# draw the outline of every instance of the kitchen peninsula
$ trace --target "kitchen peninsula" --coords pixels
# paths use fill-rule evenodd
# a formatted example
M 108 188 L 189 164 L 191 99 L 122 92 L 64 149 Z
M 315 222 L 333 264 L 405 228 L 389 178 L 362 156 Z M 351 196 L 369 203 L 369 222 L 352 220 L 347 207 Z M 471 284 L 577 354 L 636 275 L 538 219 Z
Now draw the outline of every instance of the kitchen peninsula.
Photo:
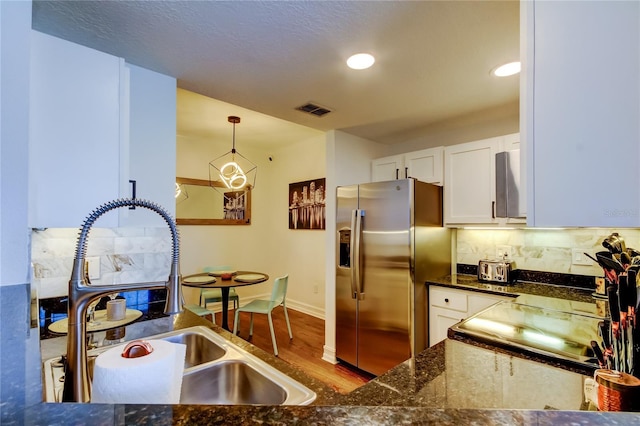
M 640 421 L 640 413 L 604 413 L 583 411 L 581 388 L 582 375 L 513 356 L 507 352 L 480 347 L 457 341 L 448 340 L 422 352 L 415 360 L 408 360 L 364 386 L 346 395 L 337 394 L 331 388 L 224 330 L 189 312 L 173 316 L 173 328 L 177 329 L 200 325 L 206 325 L 315 391 L 318 396 L 311 406 L 294 407 L 274 406 L 228 406 L 63 404 L 36 403 L 26 406 L 24 402 L 3 399 L 2 424 L 28 424 L 67 425 L 69 418 L 83 419 L 92 424 L 236 424 L 258 422 L 273 424 L 343 424 L 347 423 L 386 424 L 425 422 L 460 424 L 473 422 L 491 424 L 564 424 L 575 421 L 584 424 L 607 422 L 630 423 Z M 18 286 L 0 288 L 2 309 L 24 317 L 25 304 L 17 311 L 15 302 L 12 308 L 7 300 L 25 300 L 26 291 Z M 39 353 L 37 359 L 26 349 L 28 374 L 25 386 L 41 390 L 40 378 Z M 542 400 L 552 395 L 550 389 L 565 397 L 554 399 L 552 405 Z M 3 344 L 2 350 L 5 354 L 9 349 Z M 25 381 L 24 374 L 15 381 Z

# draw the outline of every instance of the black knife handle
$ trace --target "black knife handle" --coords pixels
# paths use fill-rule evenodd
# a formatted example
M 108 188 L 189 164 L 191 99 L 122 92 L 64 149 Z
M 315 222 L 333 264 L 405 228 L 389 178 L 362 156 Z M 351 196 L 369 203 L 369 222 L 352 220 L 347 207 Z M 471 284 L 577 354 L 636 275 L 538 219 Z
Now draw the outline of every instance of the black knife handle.
M 615 286 L 607 286 L 607 292 L 609 303 L 609 309 L 612 322 L 619 323 L 620 319 L 620 308 L 618 302 L 617 292 Z
M 605 350 L 610 348 L 611 346 L 610 335 L 610 324 L 608 320 L 604 320 L 606 321 L 600 321 L 598 325 L 599 327 L 600 336 L 602 339 Z
M 628 309 L 629 305 L 628 294 L 627 275 L 622 274 L 618 276 L 618 301 L 619 311 L 626 313 Z
M 629 307 L 636 310 L 638 292 L 637 294 L 637 270 L 629 268 L 628 272 L 627 285 L 628 295 L 628 299 Z
M 591 346 L 597 359 L 598 359 L 600 366 L 604 368 L 605 366 L 605 362 L 604 355 L 600 347 L 596 341 L 592 340 L 591 342 Z

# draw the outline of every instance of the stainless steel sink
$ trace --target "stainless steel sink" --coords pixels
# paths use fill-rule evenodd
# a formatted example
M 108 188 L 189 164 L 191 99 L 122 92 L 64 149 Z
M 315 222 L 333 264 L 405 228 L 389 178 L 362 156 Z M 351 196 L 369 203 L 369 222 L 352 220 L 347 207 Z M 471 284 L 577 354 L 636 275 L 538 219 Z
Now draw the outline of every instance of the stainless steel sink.
M 180 402 L 187 404 L 255 404 L 280 405 L 284 403 L 287 397 L 287 393 L 285 389 L 265 375 L 257 371 L 248 364 L 240 361 L 225 361 L 207 368 L 184 375 Z
M 179 334 L 167 337 L 163 339 L 170 342 L 184 344 L 186 345 L 185 368 L 196 366 L 205 363 L 216 360 L 222 357 L 226 354 L 226 350 L 205 336 L 201 333 L 191 332 L 184 332 Z
M 185 367 L 182 384 L 180 403 L 185 404 L 243 404 L 266 405 L 306 405 L 315 400 L 316 394 L 305 386 L 236 345 L 228 341 L 207 327 L 199 326 L 147 337 L 144 340 L 161 339 L 186 345 Z M 61 402 L 64 372 L 59 358 L 52 358 L 43 363 L 45 402 Z M 92 370 L 95 358 L 101 353 L 113 347 L 109 346 L 89 351 L 89 369 Z

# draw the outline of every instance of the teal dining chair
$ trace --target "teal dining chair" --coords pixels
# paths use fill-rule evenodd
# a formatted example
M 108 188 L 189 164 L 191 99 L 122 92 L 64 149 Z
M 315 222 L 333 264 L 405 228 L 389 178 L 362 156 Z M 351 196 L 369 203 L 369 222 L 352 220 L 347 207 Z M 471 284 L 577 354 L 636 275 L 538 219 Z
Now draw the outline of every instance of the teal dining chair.
M 221 289 L 217 288 L 200 289 L 200 306 L 206 308 L 207 303 L 211 303 L 222 302 L 222 294 Z M 239 297 L 236 292 L 234 287 L 229 288 L 229 301 L 233 301 L 233 306 L 236 310 L 239 305 Z M 203 268 L 203 272 L 207 272 L 226 271 L 232 270 L 231 266 L 216 266 L 212 267 L 207 267 Z
M 237 334 L 239 323 L 239 312 L 248 312 L 251 314 L 250 321 L 250 327 L 249 338 L 253 335 L 253 313 L 265 314 L 268 316 L 268 320 L 275 356 L 278 356 L 278 352 L 271 313 L 274 308 L 282 305 L 290 339 L 293 338 L 285 302 L 288 283 L 288 275 L 275 279 L 271 296 L 269 300 L 253 300 L 246 305 L 238 308 L 235 313 L 233 334 Z

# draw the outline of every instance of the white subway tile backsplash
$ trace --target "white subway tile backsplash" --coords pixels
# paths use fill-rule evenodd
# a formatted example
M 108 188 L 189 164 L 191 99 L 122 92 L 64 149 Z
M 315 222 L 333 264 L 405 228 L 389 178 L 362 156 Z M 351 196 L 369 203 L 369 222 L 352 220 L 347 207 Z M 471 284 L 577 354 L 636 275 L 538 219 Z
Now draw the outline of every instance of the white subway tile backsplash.
M 516 268 L 539 271 L 565 273 L 581 275 L 599 276 L 603 275 L 602 269 L 594 262 L 592 266 L 572 265 L 572 249 L 576 248 L 595 256 L 596 252 L 606 250 L 601 244 L 604 238 L 613 232 L 618 232 L 625 240 L 627 247 L 632 247 L 640 250 L 640 229 L 578 228 L 580 229 L 550 229 L 474 230 L 458 229 L 457 234 L 457 263 L 476 265 L 480 259 L 495 257 L 495 249 L 497 245 L 511 245 L 513 254 L 512 259 L 516 264 Z
M 101 275 L 99 279 L 93 279 L 91 283 L 106 285 L 120 283 L 139 283 L 153 281 L 165 281 L 169 274 L 171 263 L 171 234 L 167 228 L 99 228 L 92 228 L 87 239 L 87 256 L 100 256 Z M 44 230 L 33 230 L 32 235 L 32 263 L 33 267 L 32 286 L 38 289 L 38 298 L 60 297 L 68 294 L 68 285 L 79 233 L 79 228 L 52 228 Z

